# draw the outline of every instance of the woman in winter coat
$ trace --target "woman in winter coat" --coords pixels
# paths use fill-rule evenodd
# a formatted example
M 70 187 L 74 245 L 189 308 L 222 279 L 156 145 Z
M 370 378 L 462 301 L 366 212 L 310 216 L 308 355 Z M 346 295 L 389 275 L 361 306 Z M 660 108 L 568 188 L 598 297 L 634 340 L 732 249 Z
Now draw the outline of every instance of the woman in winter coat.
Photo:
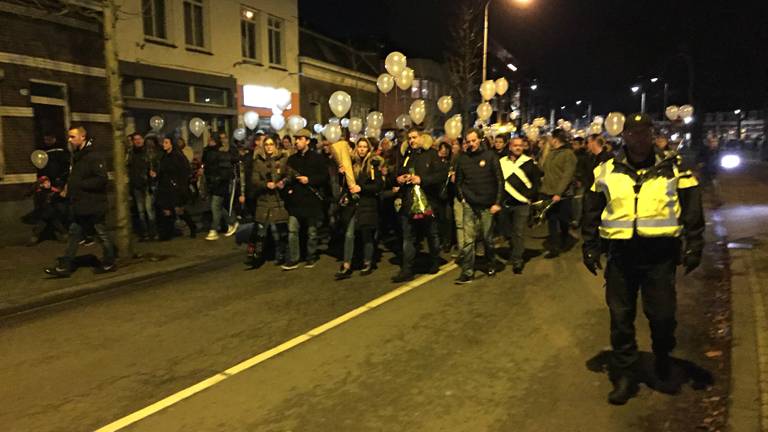
M 256 208 L 254 218 L 255 225 L 249 240 L 246 264 L 252 267 L 257 267 L 263 264 L 264 258 L 263 246 L 268 230 L 272 232 L 271 233 L 275 249 L 275 265 L 284 265 L 286 250 L 286 242 L 288 215 L 281 193 L 285 185 L 287 154 L 278 149 L 276 137 L 267 137 L 260 148 L 255 150 L 252 180 Z
M 165 138 L 162 143 L 162 153 L 157 166 L 157 170 L 150 171 L 150 176 L 157 180 L 156 202 L 158 222 L 158 234 L 160 240 L 170 240 L 174 234 L 174 227 L 176 216 L 188 225 L 190 232 L 190 237 L 194 238 L 196 234 L 196 226 L 184 208 L 189 199 L 189 188 L 190 168 L 188 160 L 174 145 L 170 138 Z
M 384 188 L 384 180 L 380 168 L 384 160 L 372 153 L 370 142 L 365 138 L 361 138 L 357 142 L 352 158 L 354 172 L 357 185 L 348 189 L 350 193 L 358 195 L 359 199 L 351 199 L 347 205 L 342 208 L 342 221 L 346 222 L 346 227 L 343 264 L 335 276 L 336 280 L 348 279 L 352 274 L 351 266 L 354 250 L 356 232 L 360 232 L 364 245 L 363 256 L 364 266 L 361 272 L 363 276 L 371 274 L 373 269 L 374 245 L 374 237 L 378 224 L 378 197 Z

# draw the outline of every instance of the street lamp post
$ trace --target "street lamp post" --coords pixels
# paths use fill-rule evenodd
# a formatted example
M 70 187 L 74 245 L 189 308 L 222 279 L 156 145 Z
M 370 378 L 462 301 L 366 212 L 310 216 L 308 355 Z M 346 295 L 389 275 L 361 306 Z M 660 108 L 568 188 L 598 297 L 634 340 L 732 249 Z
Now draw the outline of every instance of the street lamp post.
M 482 76 L 482 82 L 486 81 L 487 75 L 487 65 L 488 43 L 488 32 L 489 22 L 488 18 L 489 12 L 489 7 L 492 0 L 487 0 L 484 9 L 484 22 L 483 29 L 484 27 L 483 42 L 483 53 Z M 530 2 L 532 0 L 516 0 L 517 3 L 524 5 Z
M 641 92 L 641 113 L 645 113 L 646 101 L 646 92 L 644 88 L 639 85 L 635 85 L 631 87 L 631 90 L 633 94 L 638 94 L 636 93 Z

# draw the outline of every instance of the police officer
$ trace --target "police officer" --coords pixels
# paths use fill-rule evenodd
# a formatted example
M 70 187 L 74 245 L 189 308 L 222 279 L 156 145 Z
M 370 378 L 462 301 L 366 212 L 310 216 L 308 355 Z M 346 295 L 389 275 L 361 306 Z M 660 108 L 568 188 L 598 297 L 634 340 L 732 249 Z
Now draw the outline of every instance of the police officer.
M 614 387 L 608 396 L 609 403 L 619 405 L 626 403 L 638 390 L 634 368 L 639 357 L 634 326 L 638 293 L 642 292 L 643 310 L 649 321 L 657 377 L 662 380 L 668 379 L 670 364 L 669 354 L 675 346 L 676 309 L 675 274 L 677 264 L 681 262 L 687 275 L 699 265 L 702 256 L 704 223 L 701 196 L 697 180 L 675 154 L 665 155 L 656 148 L 653 141 L 653 123 L 646 114 L 633 114 L 627 119 L 623 136 L 626 145 L 613 159 L 603 162 L 594 170 L 595 181 L 585 197 L 583 221 L 583 261 L 588 270 L 594 274 L 601 269 L 600 254 L 607 251 L 608 260 L 605 272 L 607 301 L 611 319 L 611 377 Z

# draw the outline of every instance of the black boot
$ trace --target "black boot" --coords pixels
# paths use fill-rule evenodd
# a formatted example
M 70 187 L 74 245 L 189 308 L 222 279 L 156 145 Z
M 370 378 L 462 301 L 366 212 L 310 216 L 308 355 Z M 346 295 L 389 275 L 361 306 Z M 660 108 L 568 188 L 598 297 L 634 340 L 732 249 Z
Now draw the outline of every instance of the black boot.
M 346 268 L 342 265 L 335 275 L 335 280 L 342 280 L 350 278 L 352 276 L 352 272 L 351 267 Z
M 634 378 L 627 375 L 623 375 L 613 382 L 614 388 L 608 395 L 608 403 L 615 405 L 622 405 L 626 404 L 628 400 L 635 396 L 639 389 L 638 385 Z
M 666 381 L 670 378 L 671 372 L 671 363 L 670 358 L 668 353 L 656 353 L 655 356 L 654 367 L 657 378 L 662 381 Z

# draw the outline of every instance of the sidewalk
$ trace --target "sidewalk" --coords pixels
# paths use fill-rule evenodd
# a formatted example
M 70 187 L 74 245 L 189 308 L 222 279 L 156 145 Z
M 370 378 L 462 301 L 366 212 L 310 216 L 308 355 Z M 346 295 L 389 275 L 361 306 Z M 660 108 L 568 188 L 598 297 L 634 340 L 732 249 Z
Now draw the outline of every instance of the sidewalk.
M 65 245 L 54 241 L 46 241 L 33 247 L 11 246 L 0 248 L 0 274 L 6 275 L 0 289 L 0 317 L 9 315 L 79 297 L 88 294 L 143 281 L 162 275 L 217 261 L 228 262 L 242 258 L 243 249 L 235 245 L 234 238 L 221 237 L 218 241 L 206 241 L 199 236 L 195 239 L 179 237 L 167 242 L 134 243 L 134 252 L 137 258 L 130 259 L 120 258 L 117 272 L 97 275 L 88 267 L 81 267 L 69 278 L 52 278 L 43 272 L 44 268 L 54 264 L 56 259 L 63 252 Z M 78 256 L 91 255 L 100 257 L 102 248 L 96 243 L 88 247 L 82 246 L 78 251 Z

